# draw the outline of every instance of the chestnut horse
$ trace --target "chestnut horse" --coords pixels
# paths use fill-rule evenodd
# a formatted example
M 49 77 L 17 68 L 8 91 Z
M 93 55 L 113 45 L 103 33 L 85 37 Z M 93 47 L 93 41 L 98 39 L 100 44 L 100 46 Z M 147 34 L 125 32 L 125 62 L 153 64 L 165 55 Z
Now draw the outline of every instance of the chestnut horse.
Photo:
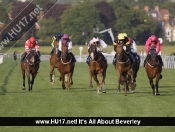
M 102 88 L 104 94 L 105 92 L 106 94 L 105 85 L 106 72 L 108 64 L 107 63 L 107 59 L 106 61 L 102 60 L 100 53 L 97 52 L 97 49 L 95 45 L 94 44 L 90 45 L 89 49 L 90 59 L 89 66 L 90 82 L 90 87 L 93 87 L 92 82 L 92 76 L 97 85 L 97 94 L 99 94 L 99 92 Z M 97 75 L 99 75 L 99 79 L 98 81 Z
M 31 91 L 32 89 L 33 83 L 34 85 L 34 80 L 36 76 L 39 69 L 39 63 L 38 56 L 35 50 L 32 50 L 23 62 L 21 62 L 21 67 L 23 79 L 23 88 L 21 89 L 25 90 L 25 73 L 28 79 L 28 90 Z M 32 76 L 32 80 L 30 80 L 30 73 Z
M 54 83 L 54 77 L 55 73 L 54 69 L 58 67 L 57 61 L 58 63 L 58 57 L 60 53 L 59 52 L 61 51 L 58 51 L 58 45 L 59 41 L 55 41 L 54 44 L 54 51 L 50 58 L 50 81 L 53 85 Z
M 160 95 L 158 89 L 158 85 L 160 77 L 160 75 L 162 71 L 162 67 L 160 61 L 159 63 L 158 54 L 157 56 L 155 48 L 151 48 L 150 50 L 150 54 L 148 54 L 147 58 L 147 62 L 145 66 L 145 69 L 147 73 L 147 76 L 149 80 L 149 82 L 152 88 L 154 96 L 155 95 Z M 154 86 L 153 79 L 156 78 L 156 83 Z
M 61 58 L 58 62 L 58 66 L 57 69 L 59 70 L 60 74 L 60 81 L 62 81 L 62 88 L 64 89 L 66 88 L 65 83 L 65 76 L 67 73 L 67 81 L 68 93 L 70 90 L 70 85 L 74 84 L 73 83 L 72 77 L 73 75 L 75 64 L 76 63 L 72 61 L 72 56 L 69 54 L 68 49 L 68 44 L 62 44 Z
M 134 73 L 133 73 L 131 61 L 129 57 L 126 53 L 123 48 L 124 44 L 116 44 L 115 50 L 116 52 L 116 60 L 115 64 L 116 62 L 115 68 L 117 72 L 118 78 L 118 87 L 117 91 L 120 91 L 120 83 L 123 83 L 124 85 L 125 97 L 127 94 L 128 82 L 126 81 L 129 81 L 131 88 L 133 94 L 135 88 L 134 81 Z M 126 79 L 129 78 L 129 80 Z

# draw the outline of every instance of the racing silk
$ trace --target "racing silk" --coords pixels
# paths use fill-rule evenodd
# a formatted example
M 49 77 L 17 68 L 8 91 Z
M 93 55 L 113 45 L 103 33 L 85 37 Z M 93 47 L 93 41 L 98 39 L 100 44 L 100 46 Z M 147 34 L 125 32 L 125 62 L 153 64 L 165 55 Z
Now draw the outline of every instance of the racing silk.
M 133 54 L 137 54 L 137 46 L 134 40 L 132 40 L 131 47 L 131 51 Z
M 150 51 L 151 42 L 151 38 L 149 37 L 146 42 L 145 47 L 147 55 Z M 161 45 L 159 40 L 157 38 L 157 41 L 155 45 L 156 45 L 156 53 L 158 54 L 161 50 Z
M 28 53 L 32 50 L 34 49 L 38 54 L 39 49 L 39 45 L 36 41 L 36 44 L 32 45 L 31 45 L 29 40 L 28 39 L 25 43 L 25 51 Z
M 102 46 L 102 50 L 106 49 L 107 47 L 107 45 L 103 40 L 99 39 L 99 46 L 98 44 L 97 49 L 98 53 L 100 50 L 100 46 Z M 93 45 L 93 40 L 92 39 L 89 43 L 88 50 L 90 46 L 92 43 Z
M 72 41 L 69 39 L 67 43 L 68 43 L 68 52 L 71 52 L 72 50 Z M 63 40 L 62 38 L 59 42 L 59 50 L 62 51 L 62 44 Z

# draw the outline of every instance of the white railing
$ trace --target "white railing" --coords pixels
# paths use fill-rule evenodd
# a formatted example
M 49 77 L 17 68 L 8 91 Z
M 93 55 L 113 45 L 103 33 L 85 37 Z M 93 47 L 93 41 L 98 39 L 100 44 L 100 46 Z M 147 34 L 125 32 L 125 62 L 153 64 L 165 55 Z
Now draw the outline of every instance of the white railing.
M 162 61 L 163 59 L 164 64 L 163 68 L 170 69 L 175 69 L 175 56 L 162 56 Z M 76 55 L 75 57 L 78 63 L 79 62 L 86 62 L 87 57 L 89 56 L 87 55 L 81 55 L 83 56 Z M 104 55 L 106 58 L 109 64 L 112 64 L 113 58 L 114 58 L 114 54 L 104 54 Z M 50 55 L 41 55 L 41 61 L 49 61 Z M 13 54 L 3 54 L 3 57 L 6 58 L 13 58 Z M 141 61 L 140 66 L 142 66 L 145 58 L 147 56 L 140 56 Z M 22 54 L 17 54 L 17 59 L 20 59 Z

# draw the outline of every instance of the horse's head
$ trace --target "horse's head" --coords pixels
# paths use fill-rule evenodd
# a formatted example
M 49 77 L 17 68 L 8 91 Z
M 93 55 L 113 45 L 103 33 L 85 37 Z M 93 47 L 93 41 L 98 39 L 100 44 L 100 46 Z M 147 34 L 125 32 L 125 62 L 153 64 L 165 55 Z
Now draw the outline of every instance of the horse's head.
M 29 64 L 32 65 L 36 64 L 38 61 L 37 56 L 38 58 L 38 56 L 35 50 L 31 50 L 31 51 L 27 57 L 26 59 Z
M 68 54 L 68 43 L 64 44 L 62 44 L 62 52 L 61 55 L 62 53 L 61 57 L 63 58 L 66 58 Z
M 156 66 L 158 65 L 158 56 L 156 52 L 156 49 L 155 48 L 151 48 L 150 50 L 150 54 L 148 54 L 148 62 L 151 64 L 149 65 Z
M 116 54 L 116 58 L 117 60 L 121 60 L 121 59 L 124 54 L 124 49 L 123 48 L 124 44 L 116 44 L 116 50 L 115 48 Z
M 88 51 L 89 51 L 89 52 L 90 57 L 93 61 L 97 53 L 97 50 L 96 45 L 92 44 L 91 44 Z

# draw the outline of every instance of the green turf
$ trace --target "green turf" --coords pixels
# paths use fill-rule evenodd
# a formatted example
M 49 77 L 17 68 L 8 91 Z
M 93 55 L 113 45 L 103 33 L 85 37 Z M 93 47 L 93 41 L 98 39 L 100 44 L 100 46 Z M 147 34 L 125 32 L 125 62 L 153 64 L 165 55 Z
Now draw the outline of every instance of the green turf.
M 160 86 L 159 91 L 161 96 L 153 96 L 146 74 L 145 69 L 141 66 L 138 74 L 137 81 L 137 85 L 134 95 L 129 92 L 125 97 L 123 91 L 119 92 L 116 92 L 117 84 L 117 74 L 112 64 L 108 64 L 106 83 L 106 94 L 101 93 L 97 96 L 96 85 L 94 82 L 94 88 L 89 88 L 89 81 L 88 66 L 84 63 L 76 63 L 75 67 L 75 71 L 73 77 L 74 85 L 72 85 L 70 89 L 70 94 L 68 91 L 61 88 L 61 83 L 57 80 L 59 76 L 58 70 L 56 73 L 56 81 L 54 85 L 51 84 L 49 78 L 49 61 L 41 61 L 40 66 L 39 72 L 35 80 L 35 83 L 32 91 L 25 90 L 24 92 L 22 89 L 22 78 L 20 68 L 20 62 L 18 59 L 16 62 L 12 59 L 4 59 L 4 62 L 0 66 L 0 116 L 10 117 L 21 116 L 29 117 L 33 116 L 52 117 L 67 117 L 65 116 L 78 117 L 82 116 L 84 117 L 91 116 L 106 117 L 104 116 L 115 117 L 157 117 L 161 116 L 166 117 L 175 117 L 175 107 L 174 103 L 175 97 L 175 90 L 174 92 L 175 85 L 174 80 L 175 70 L 167 69 L 163 69 L 163 78 L 159 84 Z M 104 127 L 99 127 L 0 127 L 0 132 L 19 132 L 23 131 L 27 132 L 34 131 L 47 131 L 51 132 L 58 131 L 69 131 L 73 132 L 82 131 L 101 131 L 113 132 L 120 131 L 124 132 L 133 131 L 145 131 L 143 132 L 152 131 L 157 132 L 170 131 L 174 131 L 175 127 L 108 127 Z

